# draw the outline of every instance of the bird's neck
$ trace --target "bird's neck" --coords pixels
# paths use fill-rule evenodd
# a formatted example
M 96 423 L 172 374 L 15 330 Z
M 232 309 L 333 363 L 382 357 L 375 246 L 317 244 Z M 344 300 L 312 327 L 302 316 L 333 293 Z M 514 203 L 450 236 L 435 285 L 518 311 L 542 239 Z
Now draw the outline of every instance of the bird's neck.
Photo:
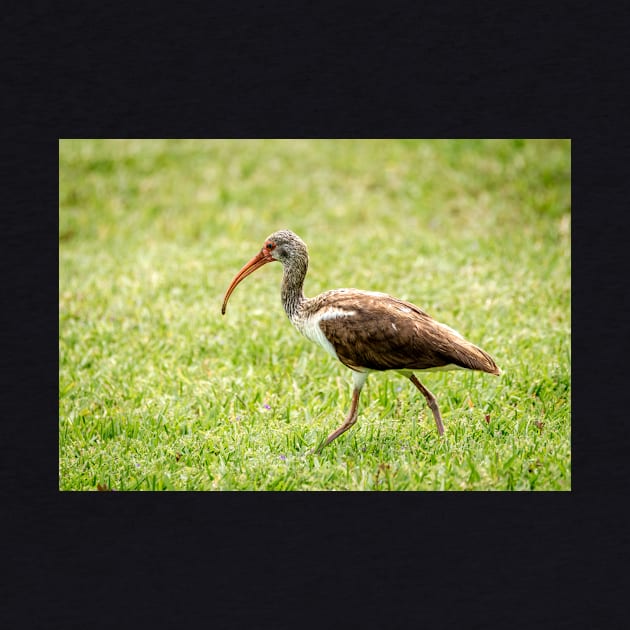
M 300 258 L 292 260 L 292 264 L 284 266 L 283 277 L 281 291 L 282 302 L 286 313 L 290 320 L 294 321 L 299 318 L 300 307 L 306 300 L 303 290 L 304 281 L 308 267 L 308 257 Z

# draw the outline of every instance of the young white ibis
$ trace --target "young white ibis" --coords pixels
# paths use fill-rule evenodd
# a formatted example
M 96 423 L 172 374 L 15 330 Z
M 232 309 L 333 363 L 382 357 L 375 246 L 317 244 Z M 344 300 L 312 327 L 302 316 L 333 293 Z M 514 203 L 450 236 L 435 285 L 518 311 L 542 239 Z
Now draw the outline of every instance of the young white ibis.
M 415 376 L 414 371 L 439 370 L 461 368 L 481 371 L 497 375 L 501 373 L 492 357 L 483 350 L 464 339 L 458 332 L 435 320 L 417 306 L 386 294 L 352 289 L 331 290 L 312 298 L 306 298 L 302 290 L 309 259 L 306 245 L 296 234 L 287 230 L 281 230 L 269 235 L 260 252 L 244 265 L 229 285 L 222 306 L 223 315 L 234 288 L 246 277 L 267 263 L 279 260 L 284 266 L 281 296 L 286 315 L 301 334 L 319 345 L 353 371 L 354 386 L 350 410 L 342 425 L 330 434 L 318 447 L 317 452 L 351 427 L 357 420 L 359 395 L 369 373 L 373 371 L 395 370 L 408 378 L 423 394 L 432 412 L 440 435 L 445 431 L 436 398 Z

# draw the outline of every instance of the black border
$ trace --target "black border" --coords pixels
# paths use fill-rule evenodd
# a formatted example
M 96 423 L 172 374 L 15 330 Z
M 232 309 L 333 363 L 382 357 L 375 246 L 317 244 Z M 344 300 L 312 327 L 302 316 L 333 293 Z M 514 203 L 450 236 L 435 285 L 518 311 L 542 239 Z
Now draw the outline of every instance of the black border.
M 189 3 L 169 14 L 150 4 L 41 3 L 25 12 L 12 7 L 4 13 L 7 78 L 2 96 L 6 135 L 2 173 L 6 183 L 3 267 L 5 280 L 4 385 L 9 403 L 3 429 L 8 438 L 1 464 L 9 533 L 4 536 L 6 605 L 0 621 L 31 627 L 175 626 L 196 621 L 216 626 L 278 627 L 350 624 L 355 627 L 415 627 L 428 622 L 454 627 L 621 627 L 628 540 L 619 492 L 627 486 L 627 422 L 619 399 L 628 316 L 624 253 L 628 134 L 619 124 L 628 108 L 620 83 L 626 75 L 628 18 L 622 10 L 580 2 L 560 8 L 537 0 L 525 10 L 508 4 L 444 2 L 421 6 L 400 4 L 372 9 L 345 1 L 332 6 L 289 3 Z M 61 493 L 57 491 L 56 413 L 57 385 L 57 139 L 64 137 L 561 137 L 573 140 L 573 491 L 569 493 L 285 493 Z

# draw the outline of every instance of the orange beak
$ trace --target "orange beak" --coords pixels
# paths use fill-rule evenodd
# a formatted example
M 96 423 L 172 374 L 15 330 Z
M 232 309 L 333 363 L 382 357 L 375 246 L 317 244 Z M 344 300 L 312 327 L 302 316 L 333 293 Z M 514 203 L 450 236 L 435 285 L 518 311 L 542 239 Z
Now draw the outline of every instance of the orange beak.
M 253 257 L 249 262 L 244 265 L 234 278 L 228 288 L 225 295 L 221 311 L 223 315 L 225 314 L 227 303 L 232 293 L 238 284 L 245 278 L 264 265 L 274 261 L 275 259 L 270 256 L 267 256 L 265 251 L 263 250 Z

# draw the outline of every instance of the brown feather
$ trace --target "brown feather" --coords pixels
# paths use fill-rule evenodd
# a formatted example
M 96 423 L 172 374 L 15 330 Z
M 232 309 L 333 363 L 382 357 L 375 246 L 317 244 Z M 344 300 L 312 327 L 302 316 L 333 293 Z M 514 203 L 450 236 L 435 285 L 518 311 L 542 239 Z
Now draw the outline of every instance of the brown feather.
M 390 370 L 423 370 L 441 368 L 451 365 L 496 374 L 500 372 L 494 360 L 484 351 L 466 340 L 449 327 L 437 321 L 417 306 L 386 294 L 361 291 L 354 289 L 342 289 L 324 293 L 309 302 L 307 310 L 312 312 L 322 309 L 339 309 L 353 315 L 321 320 L 319 324 L 326 337 L 334 347 L 341 362 L 351 369 Z

